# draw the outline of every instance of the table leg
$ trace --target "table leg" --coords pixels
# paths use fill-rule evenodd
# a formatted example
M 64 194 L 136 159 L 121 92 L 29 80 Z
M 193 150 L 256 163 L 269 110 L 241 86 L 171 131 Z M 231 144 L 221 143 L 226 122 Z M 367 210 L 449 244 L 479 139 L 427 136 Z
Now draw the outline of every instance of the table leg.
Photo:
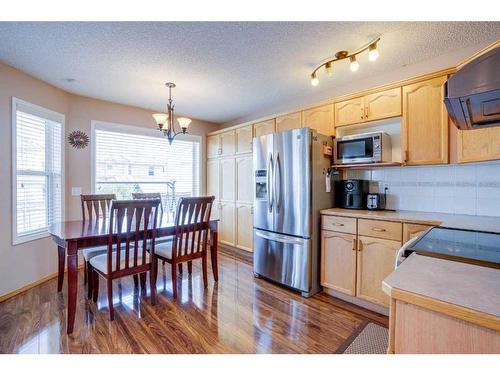
M 64 271 L 66 254 L 66 250 L 64 247 L 58 246 L 58 292 L 61 292 L 62 290 L 64 275 Z
M 67 333 L 70 334 L 73 332 L 76 310 L 77 294 L 78 263 L 78 251 L 76 242 L 67 242 L 67 252 L 68 274 L 68 291 L 67 314 Z
M 214 279 L 217 283 L 218 279 L 218 263 L 217 259 L 218 243 L 218 234 L 217 229 L 211 231 L 211 250 L 210 248 L 212 268 Z

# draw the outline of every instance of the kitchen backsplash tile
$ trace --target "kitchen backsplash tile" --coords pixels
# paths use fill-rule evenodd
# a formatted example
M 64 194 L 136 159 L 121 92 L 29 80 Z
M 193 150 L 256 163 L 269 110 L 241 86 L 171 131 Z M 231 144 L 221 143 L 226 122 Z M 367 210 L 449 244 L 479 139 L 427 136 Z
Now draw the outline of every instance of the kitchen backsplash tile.
M 491 216 L 500 216 L 500 161 L 476 163 L 462 165 L 377 168 L 369 170 L 348 170 L 347 178 L 364 179 L 370 180 L 370 192 L 384 192 L 384 186 L 388 186 L 387 208 L 392 209 L 436 212 Z

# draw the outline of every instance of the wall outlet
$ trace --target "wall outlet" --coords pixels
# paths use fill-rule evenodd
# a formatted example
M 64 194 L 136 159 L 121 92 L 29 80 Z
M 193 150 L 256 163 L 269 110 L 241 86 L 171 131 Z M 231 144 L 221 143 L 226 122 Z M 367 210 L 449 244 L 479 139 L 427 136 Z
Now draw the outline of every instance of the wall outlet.
M 72 187 L 72 188 L 71 192 L 72 196 L 80 196 L 82 192 L 82 188 L 80 187 Z

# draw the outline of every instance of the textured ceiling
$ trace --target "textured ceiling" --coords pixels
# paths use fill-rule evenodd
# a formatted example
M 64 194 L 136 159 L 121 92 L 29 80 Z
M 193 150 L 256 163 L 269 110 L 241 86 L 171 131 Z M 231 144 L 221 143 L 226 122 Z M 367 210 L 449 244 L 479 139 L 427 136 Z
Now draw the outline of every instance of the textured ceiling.
M 156 110 L 164 110 L 167 94 L 164 82 L 173 80 L 178 86 L 173 93 L 177 112 L 195 118 L 221 123 L 263 112 L 275 106 L 318 92 L 331 92 L 336 87 L 438 56 L 457 49 L 475 45 L 481 46 L 500 38 L 500 23 L 456 22 L 296 22 L 213 23 L 173 22 L 81 23 L 75 22 L 31 23 L 1 22 L 0 27 L 0 61 L 73 93 Z M 309 75 L 314 65 L 341 49 L 354 50 L 377 36 L 381 34 L 380 57 L 375 63 L 369 63 L 364 56 L 360 57 L 360 70 L 354 74 L 349 71 L 347 63 L 336 64 L 334 76 L 328 79 L 320 73 L 320 86 L 311 88 Z M 64 82 L 65 77 L 75 79 L 73 83 Z

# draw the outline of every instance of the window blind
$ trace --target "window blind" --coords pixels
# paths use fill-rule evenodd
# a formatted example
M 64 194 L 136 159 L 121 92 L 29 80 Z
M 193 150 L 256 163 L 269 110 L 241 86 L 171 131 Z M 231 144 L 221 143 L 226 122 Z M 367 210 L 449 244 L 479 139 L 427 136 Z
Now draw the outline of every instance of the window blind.
M 31 239 L 35 236 L 47 233 L 48 226 L 53 222 L 62 220 L 62 133 L 63 121 L 55 119 L 63 116 L 47 110 L 47 114 L 45 117 L 42 108 L 26 103 L 21 103 L 15 102 L 13 110 L 15 111 L 14 123 L 15 129 L 15 161 L 14 178 L 15 182 L 14 191 L 15 216 L 14 221 L 14 243 L 21 242 Z
M 100 125 L 94 132 L 95 138 L 94 177 L 96 193 L 115 193 L 118 199 L 130 199 L 133 192 L 160 192 L 162 196 L 162 203 L 171 209 L 175 208 L 177 201 L 180 197 L 198 196 L 200 192 L 200 144 L 196 141 L 177 139 L 169 146 L 167 139 L 160 136 L 143 135 L 132 132 L 105 129 L 105 125 Z

